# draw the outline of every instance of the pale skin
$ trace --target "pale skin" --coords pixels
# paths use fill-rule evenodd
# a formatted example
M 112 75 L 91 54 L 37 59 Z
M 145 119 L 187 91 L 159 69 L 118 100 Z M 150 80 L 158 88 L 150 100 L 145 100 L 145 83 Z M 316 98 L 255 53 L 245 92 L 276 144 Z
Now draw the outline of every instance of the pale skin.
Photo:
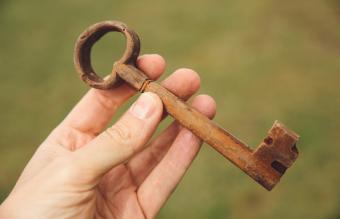
M 163 109 L 161 101 L 155 94 L 149 93 L 142 94 L 138 99 L 113 126 L 107 127 L 118 108 L 136 92 L 126 84 L 121 87 L 106 91 L 90 89 L 64 120 L 59 124 L 39 147 L 34 155 L 25 168 L 12 191 L 5 201 L 0 205 L 0 218 L 42 218 L 46 219 L 53 218 L 101 218 L 110 219 L 114 218 L 125 219 L 154 218 L 172 193 L 196 156 L 202 142 L 193 133 L 174 122 L 153 140 L 149 140 L 162 119 Z M 162 82 L 165 87 L 178 96 L 184 99 L 191 97 L 199 88 L 200 83 L 199 76 L 191 69 L 179 69 Z M 153 79 L 157 79 L 165 70 L 165 61 L 160 55 L 145 55 L 138 58 L 138 67 Z M 215 114 L 215 101 L 207 95 L 198 95 L 191 101 L 191 105 L 210 118 Z

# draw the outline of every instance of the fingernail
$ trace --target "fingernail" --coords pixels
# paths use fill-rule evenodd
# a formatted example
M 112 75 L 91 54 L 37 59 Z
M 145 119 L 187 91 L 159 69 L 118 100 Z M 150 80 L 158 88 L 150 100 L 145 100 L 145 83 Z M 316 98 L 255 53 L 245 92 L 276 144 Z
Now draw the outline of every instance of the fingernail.
M 131 105 L 130 111 L 132 114 L 134 116 L 140 119 L 144 119 L 150 116 L 154 110 L 155 106 L 155 100 L 151 93 L 147 92 L 145 93 L 143 93 L 132 106 Z

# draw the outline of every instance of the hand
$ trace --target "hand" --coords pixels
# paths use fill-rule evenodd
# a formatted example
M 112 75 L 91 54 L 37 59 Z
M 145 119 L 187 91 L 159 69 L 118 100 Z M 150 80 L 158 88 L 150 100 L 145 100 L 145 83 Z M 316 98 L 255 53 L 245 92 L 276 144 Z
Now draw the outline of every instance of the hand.
M 148 218 L 154 218 L 171 194 L 185 173 L 198 151 L 201 143 L 199 139 L 189 131 L 174 122 L 168 127 L 154 140 L 149 141 L 152 135 L 162 118 L 163 109 L 161 100 L 154 94 L 145 92 L 113 126 L 103 131 L 110 121 L 117 110 L 135 92 L 125 84 L 118 88 L 107 91 L 91 89 L 75 107 L 66 118 L 47 138 L 38 149 L 22 173 L 12 192 L 0 207 L 0 218 L 54 218 L 125 218 L 129 219 Z M 190 69 L 180 69 L 175 72 L 162 83 L 165 87 L 181 98 L 187 99 L 197 91 L 200 83 L 198 75 Z M 165 62 L 159 55 L 144 55 L 138 59 L 138 67 L 146 73 L 151 79 L 156 79 L 164 72 Z M 213 117 L 215 110 L 215 101 L 210 97 L 203 94 L 193 99 L 192 105 L 208 117 Z

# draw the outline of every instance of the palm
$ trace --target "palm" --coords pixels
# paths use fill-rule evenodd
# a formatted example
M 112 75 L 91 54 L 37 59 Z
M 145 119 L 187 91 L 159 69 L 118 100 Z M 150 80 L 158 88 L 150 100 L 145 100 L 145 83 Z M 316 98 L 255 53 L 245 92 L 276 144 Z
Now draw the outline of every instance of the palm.
M 177 123 L 173 123 L 157 138 L 153 141 L 149 143 L 148 147 L 143 151 L 130 159 L 127 163 L 119 165 L 115 167 L 103 177 L 97 188 L 95 193 L 97 202 L 96 205 L 96 213 L 97 217 L 108 218 L 146 218 L 145 214 L 154 215 L 171 193 L 173 187 L 170 187 L 159 194 L 154 193 L 159 189 L 154 186 L 156 180 L 168 177 L 162 173 L 162 169 L 168 167 L 159 161 L 163 158 L 175 139 L 179 131 L 179 126 Z M 184 156 L 190 156 L 190 160 L 192 160 L 198 150 L 195 147 Z M 174 186 L 177 184 L 176 175 L 174 175 Z M 145 198 L 145 193 L 147 193 L 148 198 Z M 158 202 L 154 200 L 162 200 L 162 202 Z M 149 205 L 152 201 L 155 205 Z M 179 172 L 180 176 L 184 173 Z M 149 195 L 155 195 L 153 197 Z
M 96 199 L 97 201 L 96 206 L 96 214 L 98 218 L 105 218 L 109 219 L 114 218 L 124 218 L 124 215 L 133 214 L 133 218 L 145 218 L 142 207 L 139 202 L 137 193 L 138 187 L 131 176 L 129 168 L 125 165 L 119 165 L 104 177 L 100 184 L 97 188 L 96 195 L 97 195 Z M 119 180 L 113 180 L 115 179 L 121 179 Z

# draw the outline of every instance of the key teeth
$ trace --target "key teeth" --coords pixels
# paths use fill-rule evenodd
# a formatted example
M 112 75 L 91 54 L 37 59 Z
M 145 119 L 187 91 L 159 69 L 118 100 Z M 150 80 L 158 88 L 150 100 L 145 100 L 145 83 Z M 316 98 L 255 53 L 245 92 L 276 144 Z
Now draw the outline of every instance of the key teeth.
M 277 142 L 276 144 L 274 143 L 279 150 L 280 148 L 283 153 L 280 155 L 287 155 L 283 157 L 282 158 L 286 160 L 286 162 L 284 161 L 277 160 L 279 163 L 283 162 L 283 165 L 287 162 L 287 168 L 291 166 L 293 162 L 297 159 L 298 155 L 298 150 L 296 146 L 297 141 L 298 141 L 300 136 L 296 133 L 293 131 L 289 129 L 282 123 L 278 121 L 275 121 L 273 125 L 273 126 L 268 133 L 269 137 L 272 133 L 273 137 L 273 138 L 277 137 Z
M 261 162 L 275 170 L 281 177 L 288 168 L 294 163 L 298 156 L 298 151 L 296 147 L 296 143 L 299 139 L 299 135 L 287 128 L 285 125 L 278 121 L 275 121 L 272 127 L 269 131 L 267 136 L 260 145 L 254 152 L 254 156 Z
M 298 141 L 300 137 L 297 133 L 293 131 L 288 128 L 281 122 L 277 120 L 276 120 L 273 125 L 271 129 L 269 130 L 268 134 L 270 134 L 272 130 L 276 128 L 277 127 L 285 131 L 286 131 L 287 134 Z

